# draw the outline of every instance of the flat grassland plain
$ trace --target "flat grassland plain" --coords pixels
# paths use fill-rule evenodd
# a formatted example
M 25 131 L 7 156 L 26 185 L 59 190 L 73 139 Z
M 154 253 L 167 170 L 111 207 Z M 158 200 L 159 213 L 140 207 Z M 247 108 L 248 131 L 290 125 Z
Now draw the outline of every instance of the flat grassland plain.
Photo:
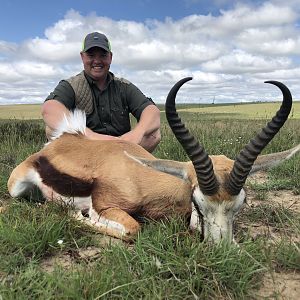
M 70 207 L 56 205 L 52 203 L 44 204 L 41 195 L 34 193 L 27 198 L 12 199 L 7 192 L 6 183 L 12 169 L 29 155 L 39 150 L 45 142 L 44 125 L 40 118 L 40 105 L 16 105 L 12 106 L 0 106 L 0 284 L 0 299 L 173 299 L 299 299 L 300 291 L 300 155 L 267 172 L 261 172 L 246 181 L 247 203 L 236 219 L 234 229 L 238 247 L 224 243 L 214 245 L 207 241 L 201 241 L 199 235 L 188 230 L 184 221 L 179 218 L 157 222 L 147 221 L 135 242 L 127 243 L 98 234 L 71 218 Z M 186 125 L 210 154 L 223 154 L 233 159 L 243 147 L 269 120 L 279 107 L 280 102 L 231 105 L 178 105 L 178 112 Z M 295 101 L 290 118 L 266 148 L 264 154 L 288 149 L 300 143 L 300 103 Z M 169 129 L 162 108 L 162 141 L 154 154 L 158 158 L 186 161 L 187 157 Z
M 198 113 L 204 117 L 209 113 L 209 117 L 216 118 L 225 118 L 248 119 L 267 119 L 272 117 L 274 112 L 279 108 L 279 102 L 271 102 L 269 103 L 253 103 L 218 105 L 220 104 L 211 105 L 183 104 L 178 105 L 178 112 L 184 111 L 185 112 Z M 41 119 L 41 104 L 30 104 L 28 105 L 0 105 L 0 119 Z M 300 101 L 294 102 L 290 118 L 300 119 Z M 164 107 L 160 104 L 161 111 L 163 112 Z

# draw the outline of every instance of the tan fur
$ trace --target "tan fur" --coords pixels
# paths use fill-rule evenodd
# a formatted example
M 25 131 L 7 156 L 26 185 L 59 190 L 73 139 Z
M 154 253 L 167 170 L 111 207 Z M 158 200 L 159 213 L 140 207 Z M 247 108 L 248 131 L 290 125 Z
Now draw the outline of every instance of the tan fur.
M 100 216 L 111 208 L 116 208 L 124 212 L 123 221 L 131 223 L 130 218 L 126 221 L 126 216 L 133 215 L 139 215 L 143 217 L 157 219 L 175 214 L 183 215 L 187 216 L 191 214 L 191 200 L 192 190 L 190 182 L 143 166 L 130 158 L 124 152 L 151 160 L 157 159 L 141 147 L 124 141 L 97 141 L 89 140 L 80 135 L 63 134 L 63 136 L 55 140 L 17 166 L 10 176 L 8 183 L 8 189 L 10 194 L 14 186 L 15 182 L 23 178 L 29 169 L 34 169 L 33 165 L 35 160 L 41 156 L 45 156 L 54 167 L 62 173 L 66 173 L 71 176 L 93 182 L 94 186 L 92 193 L 92 198 L 93 208 L 98 212 Z
M 140 229 L 140 225 L 137 221 L 124 211 L 118 208 L 110 208 L 101 212 L 100 216 L 105 218 L 106 219 L 123 225 L 125 230 L 125 234 L 121 235 L 120 235 L 118 231 L 107 227 L 105 231 L 106 234 L 120 238 L 125 240 L 129 240 L 134 236 L 137 234 Z
M 192 211 L 191 199 L 195 190 L 199 186 L 192 162 L 179 162 L 163 160 L 159 160 L 138 145 L 119 140 L 105 141 L 90 140 L 81 135 L 76 135 L 65 133 L 59 138 L 53 141 L 38 152 L 32 155 L 14 169 L 8 181 L 8 189 L 11 195 L 19 196 L 18 191 L 13 193 L 19 182 L 31 182 L 31 177 L 27 175 L 32 173 L 39 178 L 38 173 L 35 168 L 35 162 L 41 157 L 46 157 L 50 164 L 59 172 L 92 184 L 91 196 L 92 200 L 92 208 L 101 220 L 106 219 L 124 226 L 125 232 L 100 224 L 97 229 L 103 233 L 127 239 L 134 238 L 140 227 L 133 217 L 143 217 L 155 219 L 159 219 L 176 214 L 182 216 L 190 216 Z M 212 203 L 220 203 L 234 201 L 224 188 L 224 183 L 233 166 L 234 161 L 222 155 L 210 156 L 213 163 L 215 174 L 220 185 L 217 195 L 203 197 Z M 59 200 L 59 195 L 53 186 L 49 186 L 39 181 L 38 186 L 48 200 Z M 282 159 L 289 155 L 292 151 L 287 151 Z M 170 169 L 171 173 L 165 172 L 163 168 Z M 98 223 L 94 218 L 91 222 Z M 159 167 L 155 169 L 151 164 Z M 178 171 L 178 176 L 174 175 Z
M 222 201 L 232 201 L 232 196 L 224 189 L 224 185 L 223 185 L 228 175 L 232 169 L 234 162 L 234 161 L 230 159 L 223 155 L 219 155 L 217 156 L 210 156 L 211 159 L 213 163 L 216 176 L 218 180 L 221 184 L 220 183 L 220 188 L 217 194 L 210 198 L 211 201 L 221 202 Z
M 16 181 L 20 179 L 21 178 L 25 178 L 27 174 L 29 169 L 32 168 L 32 164 L 33 162 L 36 158 L 36 154 L 32 154 L 34 155 L 29 156 L 26 160 L 19 164 L 12 172 L 10 176 L 7 184 L 9 193 L 12 194 L 11 192 L 13 188 L 16 183 Z
M 223 155 L 211 155 L 210 157 L 212 161 L 214 168 L 215 173 L 218 180 L 221 184 L 218 193 L 210 197 L 207 197 L 212 201 L 220 202 L 223 201 L 230 201 L 232 200 L 232 196 L 228 194 L 228 192 L 224 189 L 223 184 L 224 183 L 226 178 L 232 169 L 234 162 L 234 161 L 230 159 Z M 188 175 L 189 180 L 191 183 L 193 188 L 195 188 L 198 184 L 196 175 L 192 162 L 186 162 L 188 163 L 184 163 L 187 165 Z

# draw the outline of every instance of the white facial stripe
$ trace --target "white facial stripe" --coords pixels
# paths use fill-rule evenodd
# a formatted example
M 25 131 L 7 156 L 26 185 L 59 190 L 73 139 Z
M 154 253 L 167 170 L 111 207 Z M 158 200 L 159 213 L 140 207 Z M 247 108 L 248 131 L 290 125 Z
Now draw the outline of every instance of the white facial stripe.
M 193 199 L 196 203 L 197 204 L 199 209 L 201 210 L 201 207 L 203 207 L 204 201 L 205 196 L 204 195 L 201 191 L 198 185 L 194 190 L 193 195 Z
M 206 219 L 205 226 L 207 230 L 209 235 L 213 238 L 214 241 L 218 241 L 222 238 L 227 238 L 225 239 L 231 240 L 232 238 L 232 229 L 233 217 L 231 213 L 226 213 L 226 209 L 228 209 L 228 205 L 223 202 L 220 205 L 216 204 L 215 207 L 215 211 L 210 211 Z
M 218 242 L 222 238 L 233 240 L 233 234 L 232 230 L 234 217 L 238 212 L 244 202 L 245 196 L 245 191 L 242 189 L 240 193 L 236 196 L 232 196 L 232 199 L 229 201 L 210 201 L 211 197 L 205 196 L 198 187 L 196 187 L 193 194 L 193 200 L 199 209 L 203 217 L 204 227 L 204 237 L 206 238 L 210 236 L 214 241 Z M 191 218 L 191 226 L 197 226 L 197 224 L 194 217 L 193 222 Z M 197 228 L 200 228 L 199 224 Z
M 245 201 L 246 194 L 244 190 L 242 189 L 238 195 L 233 198 L 234 204 L 232 207 L 232 212 L 233 210 L 234 216 L 238 212 Z
M 199 218 L 199 215 L 196 208 L 195 207 L 194 203 L 192 203 L 192 211 L 189 227 L 192 230 L 196 230 L 201 231 L 201 222 Z

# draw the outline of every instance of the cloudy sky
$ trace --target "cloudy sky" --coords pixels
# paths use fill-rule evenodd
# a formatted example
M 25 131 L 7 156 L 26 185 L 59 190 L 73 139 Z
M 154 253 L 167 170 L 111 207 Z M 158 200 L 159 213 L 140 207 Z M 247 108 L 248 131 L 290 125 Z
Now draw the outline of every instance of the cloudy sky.
M 265 80 L 280 80 L 289 87 L 295 99 L 300 101 L 300 0 L 243 1 L 225 0 L 162 0 L 158 1 L 142 0 L 80 0 L 76 1 L 66 0 L 37 1 L 33 0 L 1 0 L 0 25 L 0 104 L 29 103 L 41 103 L 60 80 L 79 73 L 82 69 L 80 53 L 83 38 L 88 32 L 97 31 L 105 33 L 111 41 L 113 54 L 111 70 L 116 76 L 124 77 L 134 83 L 148 96 L 158 103 L 163 103 L 169 90 L 177 80 L 187 76 L 192 76 L 193 80 L 182 88 L 178 95 L 178 102 L 211 103 L 214 99 L 216 103 L 229 102 L 281 100 L 281 92 L 275 87 L 264 83 Z

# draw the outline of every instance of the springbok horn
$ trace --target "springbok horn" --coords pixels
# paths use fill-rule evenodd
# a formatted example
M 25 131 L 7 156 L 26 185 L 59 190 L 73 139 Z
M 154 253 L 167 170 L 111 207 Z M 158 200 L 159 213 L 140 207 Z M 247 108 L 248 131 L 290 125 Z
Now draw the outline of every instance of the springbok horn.
M 260 133 L 246 145 L 236 158 L 233 168 L 226 183 L 226 188 L 228 192 L 232 195 L 238 195 L 246 180 L 257 157 L 261 152 L 273 138 L 283 125 L 287 119 L 291 109 L 292 105 L 292 98 L 291 94 L 289 90 L 285 85 L 280 82 L 274 81 L 267 81 L 264 83 L 268 83 L 276 85 L 281 91 L 283 95 L 283 100 L 282 104 L 280 108 L 272 119 Z
M 177 113 L 175 105 L 175 101 L 176 95 L 180 87 L 186 82 L 192 79 L 192 77 L 183 78 L 183 79 L 176 83 L 170 91 L 167 97 L 165 106 L 166 116 L 169 124 L 174 134 L 181 145 L 191 160 L 195 169 L 196 174 L 200 189 L 204 195 L 213 195 L 218 192 L 219 184 L 214 173 L 212 161 L 211 160 L 203 148 L 193 136 L 189 132 L 189 131 L 181 121 Z

